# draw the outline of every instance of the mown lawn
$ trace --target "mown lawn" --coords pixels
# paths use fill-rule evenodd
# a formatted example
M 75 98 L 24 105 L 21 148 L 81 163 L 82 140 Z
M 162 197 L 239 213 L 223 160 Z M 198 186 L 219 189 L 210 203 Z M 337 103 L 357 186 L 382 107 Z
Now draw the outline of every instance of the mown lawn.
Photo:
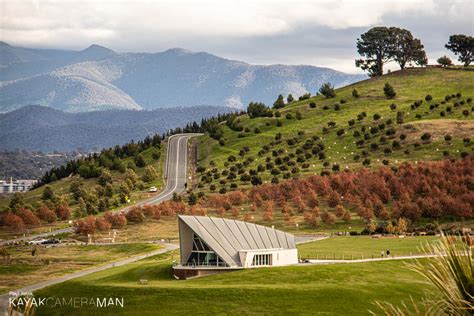
M 436 242 L 440 238 L 435 236 L 411 237 L 399 238 L 393 237 L 373 238 L 369 236 L 352 236 L 350 237 L 334 237 L 318 241 L 306 243 L 298 245 L 299 254 L 301 258 L 322 259 L 343 259 L 347 259 L 376 258 L 381 256 L 381 251 L 389 250 L 394 257 L 412 255 L 423 253 L 420 248 L 430 243 Z
M 263 314 L 267 315 L 316 314 L 339 315 L 368 315 L 368 309 L 374 309 L 373 300 L 387 301 L 396 304 L 409 300 L 409 295 L 419 302 L 425 294 L 425 290 L 434 290 L 420 276 L 406 268 L 403 261 L 378 262 L 337 265 L 314 265 L 256 269 L 235 272 L 185 281 L 175 280 L 171 274 L 171 262 L 169 256 L 162 255 L 122 267 L 97 273 L 35 292 L 36 297 L 123 297 L 125 306 L 119 307 L 98 308 L 89 306 L 80 308 L 65 307 L 40 309 L 37 315 L 84 315 L 89 314 L 114 315 L 145 315 L 194 314 L 198 315 L 223 314 Z M 139 279 L 148 279 L 148 285 L 138 285 Z

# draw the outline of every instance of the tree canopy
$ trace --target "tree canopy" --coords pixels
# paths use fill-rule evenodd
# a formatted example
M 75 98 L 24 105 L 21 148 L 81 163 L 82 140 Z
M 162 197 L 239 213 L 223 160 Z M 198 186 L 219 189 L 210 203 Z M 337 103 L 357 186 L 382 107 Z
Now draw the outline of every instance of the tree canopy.
M 455 35 L 451 35 L 448 42 L 445 46 L 448 49 L 452 51 L 455 55 L 459 55 L 459 60 L 463 63 L 465 67 L 469 66 L 472 60 L 474 53 L 474 37 L 460 34 Z
M 277 99 L 273 104 L 273 108 L 275 109 L 279 109 L 284 107 L 285 105 L 285 103 L 284 98 L 282 94 L 280 94 Z
M 263 117 L 264 117 L 268 116 L 272 114 L 270 109 L 264 104 L 259 102 L 251 102 L 248 106 L 247 108 L 247 112 L 250 118 Z
M 357 41 L 357 51 L 363 57 L 355 61 L 356 66 L 368 72 L 370 76 L 381 76 L 383 73 L 383 67 L 387 62 L 394 61 L 398 63 L 403 70 L 408 63 L 415 63 L 419 65 L 426 65 L 427 61 L 426 54 L 420 40 L 413 37 L 410 31 L 395 27 L 374 27 L 369 30 L 360 37 Z

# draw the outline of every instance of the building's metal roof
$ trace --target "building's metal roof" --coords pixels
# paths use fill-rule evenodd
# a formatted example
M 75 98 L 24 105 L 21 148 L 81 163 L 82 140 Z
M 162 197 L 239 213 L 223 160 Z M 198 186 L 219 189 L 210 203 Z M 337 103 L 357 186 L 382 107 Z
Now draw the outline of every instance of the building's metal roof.
M 279 230 L 251 223 L 229 219 L 203 216 L 179 215 L 180 224 L 184 223 L 191 229 L 213 250 L 224 260 L 230 264 L 238 264 L 240 261 L 238 251 L 245 250 L 260 250 L 277 249 L 292 249 L 296 248 L 295 237 L 292 235 Z

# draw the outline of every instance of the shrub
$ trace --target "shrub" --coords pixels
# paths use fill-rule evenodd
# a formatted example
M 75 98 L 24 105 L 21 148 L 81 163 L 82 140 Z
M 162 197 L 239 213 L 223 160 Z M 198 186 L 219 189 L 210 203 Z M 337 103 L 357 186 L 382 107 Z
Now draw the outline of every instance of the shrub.
M 403 124 L 404 122 L 404 116 L 403 112 L 399 111 L 398 110 L 396 120 L 397 124 Z
M 393 102 L 390 106 L 391 111 L 392 110 L 395 110 L 397 107 L 398 106 L 394 103 Z
M 152 158 L 156 160 L 160 160 L 159 159 L 161 155 L 161 154 L 159 150 L 154 150 L 152 153 Z
M 336 95 L 336 93 L 333 86 L 329 83 L 325 83 L 320 87 L 319 92 L 321 94 L 327 98 L 334 98 Z
M 327 225 L 333 225 L 335 223 L 336 219 L 335 215 L 327 211 L 323 211 L 320 216 L 322 221 Z
M 57 216 L 60 220 L 66 220 L 70 218 L 71 211 L 69 206 L 65 203 L 62 203 L 56 207 L 55 212 Z
M 450 142 L 452 140 L 452 136 L 448 134 L 444 136 L 444 140 L 448 142 Z
M 144 220 L 144 216 L 142 208 L 138 206 L 134 206 L 136 207 L 132 207 L 128 212 L 127 211 L 125 216 L 128 222 L 137 223 L 141 222 Z
M 467 110 L 463 110 L 463 112 L 462 112 L 464 116 L 468 116 L 469 115 L 469 111 Z
M 94 216 L 90 216 L 82 220 L 80 219 L 75 222 L 74 225 L 75 232 L 78 234 L 86 236 L 90 234 L 94 234 L 96 231 L 96 219 Z
M 310 102 L 309 104 L 310 108 L 314 108 L 312 109 L 316 108 L 316 103 L 314 102 Z
M 382 117 L 377 113 L 376 112 L 373 116 L 374 121 L 375 120 L 378 120 Z
M 55 196 L 53 191 L 51 187 L 47 185 L 44 188 L 42 195 L 42 200 L 45 201 L 49 200 L 53 200 Z
M 307 93 L 303 94 L 303 95 L 299 97 L 299 101 L 306 100 L 310 98 L 311 97 L 311 93 Z
M 430 141 L 431 137 L 430 133 L 425 133 L 421 136 L 421 140 L 425 142 L 426 142 Z
M 428 95 L 425 96 L 425 100 L 428 102 L 429 102 L 434 98 L 432 96 L 428 94 Z
M 271 111 L 265 104 L 256 102 L 250 102 L 247 108 L 247 113 L 251 119 L 258 117 L 266 117 L 270 114 L 272 114 Z
M 151 182 L 156 179 L 157 175 L 157 171 L 156 170 L 153 166 L 150 165 L 146 167 L 144 173 L 142 177 L 142 180 L 145 182 Z
M 357 90 L 355 89 L 353 89 L 352 92 L 352 96 L 355 98 L 359 98 L 359 95 Z
M 134 161 L 137 167 L 141 168 L 146 166 L 146 162 L 142 154 L 138 154 L 135 158 Z
M 396 93 L 393 87 L 387 82 L 387 84 L 386 82 L 383 89 L 384 91 L 384 93 L 387 98 L 387 99 L 391 99 L 395 98 L 396 94 Z
M 344 129 L 340 129 L 337 131 L 337 135 L 340 136 L 344 135 L 345 134 L 345 130 Z
M 112 225 L 104 218 L 97 217 L 99 218 L 96 218 L 95 226 L 96 224 L 96 229 L 100 231 L 107 231 L 111 229 Z
M 7 227 L 16 232 L 22 231 L 25 227 L 25 223 L 21 217 L 11 212 L 9 212 L 4 216 L 3 220 L 3 224 Z
M 283 95 L 280 94 L 277 99 L 273 104 L 273 108 L 275 109 L 279 109 L 284 107 L 285 105 L 285 103 Z
M 437 59 L 437 63 L 441 65 L 443 67 L 453 66 L 451 65 L 453 64 L 451 59 L 445 55 Z
M 49 223 L 52 223 L 56 221 L 57 219 L 56 213 L 50 209 L 49 208 L 49 207 L 43 204 L 39 209 L 38 208 L 37 214 L 40 219 Z
M 114 228 L 119 229 L 125 226 L 127 222 L 125 215 L 124 215 L 120 213 L 116 213 L 106 212 L 104 215 L 104 219 L 111 224 L 111 227 Z
M 292 114 L 288 112 L 285 116 L 285 118 L 289 120 L 292 119 Z
M 40 225 L 40 221 L 36 215 L 30 210 L 25 208 L 21 208 L 21 209 L 17 211 L 16 215 L 20 216 L 24 223 L 28 226 L 35 226 Z

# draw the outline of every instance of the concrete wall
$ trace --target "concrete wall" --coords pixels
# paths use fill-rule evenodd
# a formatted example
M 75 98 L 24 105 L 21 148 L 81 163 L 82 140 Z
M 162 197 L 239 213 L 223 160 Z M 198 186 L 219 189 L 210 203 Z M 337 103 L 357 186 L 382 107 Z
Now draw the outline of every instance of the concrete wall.
M 243 250 L 239 251 L 240 259 L 242 263 L 242 267 L 247 268 L 253 268 L 252 263 L 254 255 L 267 254 L 272 254 L 272 266 L 282 266 L 296 264 L 298 263 L 298 256 L 297 249 L 269 249 L 267 250 Z M 261 267 L 260 265 L 256 267 Z

